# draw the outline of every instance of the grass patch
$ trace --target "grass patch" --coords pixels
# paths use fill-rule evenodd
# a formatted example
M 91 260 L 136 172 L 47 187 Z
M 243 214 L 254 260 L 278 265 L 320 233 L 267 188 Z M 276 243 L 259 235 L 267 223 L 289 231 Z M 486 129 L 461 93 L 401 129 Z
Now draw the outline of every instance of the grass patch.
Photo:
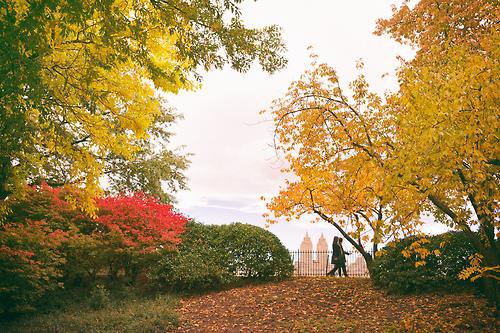
M 93 309 L 90 303 L 86 300 L 79 304 L 74 302 L 63 309 L 53 310 L 49 312 L 12 318 L 0 322 L 0 331 L 5 333 L 52 332 L 93 332 L 98 333 L 121 332 L 165 332 L 176 328 L 179 324 L 179 319 L 176 309 L 178 301 L 177 297 L 172 295 L 162 295 L 148 298 L 138 297 L 111 300 L 108 304 L 98 309 Z

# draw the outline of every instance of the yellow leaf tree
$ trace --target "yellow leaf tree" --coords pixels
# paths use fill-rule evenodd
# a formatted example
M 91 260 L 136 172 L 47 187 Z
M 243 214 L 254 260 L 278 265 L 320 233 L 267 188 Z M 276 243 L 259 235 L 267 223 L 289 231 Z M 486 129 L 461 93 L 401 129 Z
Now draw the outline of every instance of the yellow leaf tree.
M 258 60 L 265 71 L 272 72 L 283 67 L 286 62 L 282 55 L 284 48 L 279 29 L 276 25 L 253 30 L 245 27 L 241 19 L 240 1 L 132 0 L 85 1 L 49 0 L 0 0 L 0 202 L 19 193 L 24 184 L 62 174 L 64 182 L 85 188 L 86 199 L 80 203 L 88 211 L 92 211 L 92 199 L 99 191 L 99 179 L 107 168 L 107 161 L 132 160 L 145 148 L 140 144 L 149 139 L 151 127 L 169 115 L 159 93 L 172 93 L 196 87 L 200 69 L 220 68 L 227 64 L 240 71 L 246 71 L 254 60 Z M 186 162 L 181 159 L 179 165 Z
M 499 227 L 499 141 L 499 58 L 498 5 L 492 1 L 438 1 L 422 0 L 412 7 L 406 2 L 399 8 L 395 8 L 391 19 L 379 20 L 377 34 L 388 33 L 398 41 L 411 44 L 417 49 L 415 58 L 402 64 L 399 72 L 400 90 L 383 102 L 368 91 L 366 82 L 361 78 L 352 83 L 352 102 L 343 94 L 334 71 L 326 65 L 321 65 L 291 86 L 285 98 L 277 101 L 273 111 L 277 132 L 277 142 L 291 166 L 288 170 L 294 177 L 269 205 L 270 210 L 281 217 L 313 212 L 330 222 L 332 215 L 352 216 L 360 210 L 349 202 L 362 202 L 362 212 L 373 210 L 381 201 L 393 218 L 386 220 L 390 229 L 415 231 L 420 212 L 432 212 L 437 220 L 466 233 L 483 259 L 481 263 L 491 273 L 498 267 L 497 231 Z M 489 273 L 489 295 L 498 300 L 498 290 Z M 355 218 L 343 222 L 350 228 L 360 229 Z M 358 249 L 355 240 L 345 237 Z
M 499 259 L 497 246 L 499 221 L 499 173 L 500 168 L 499 121 L 500 113 L 498 102 L 500 97 L 499 76 L 500 43 L 498 21 L 500 14 L 498 3 L 490 0 L 438 1 L 422 0 L 412 7 L 405 3 L 399 8 L 395 8 L 391 18 L 379 21 L 377 33 L 387 33 L 400 42 L 410 44 L 417 48 L 416 57 L 410 61 L 403 63 L 399 72 L 400 90 L 391 100 L 388 109 L 395 119 L 395 136 L 392 164 L 388 168 L 392 184 L 404 186 L 423 198 L 438 220 L 456 229 L 462 230 L 468 235 L 478 252 L 484 259 L 482 264 L 487 267 L 498 267 Z M 498 291 L 494 290 L 496 283 L 488 283 L 494 288 L 489 290 L 490 296 L 498 298 Z

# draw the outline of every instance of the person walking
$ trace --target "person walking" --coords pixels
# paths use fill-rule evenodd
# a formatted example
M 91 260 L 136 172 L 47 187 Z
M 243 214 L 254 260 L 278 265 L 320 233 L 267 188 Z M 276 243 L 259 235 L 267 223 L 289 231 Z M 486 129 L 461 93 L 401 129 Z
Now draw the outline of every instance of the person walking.
M 333 268 L 326 274 L 329 276 L 335 276 L 336 271 L 339 271 L 339 277 L 342 276 L 342 272 L 346 278 L 347 277 L 346 262 L 345 254 L 351 254 L 343 250 L 342 243 L 343 238 L 335 236 L 332 245 L 332 250 L 333 250 L 331 262 L 333 264 Z
M 335 272 L 340 268 L 338 266 L 340 249 L 339 244 L 339 237 L 335 235 L 332 244 L 332 254 L 331 263 L 334 267 L 326 274 L 329 276 L 335 276 Z

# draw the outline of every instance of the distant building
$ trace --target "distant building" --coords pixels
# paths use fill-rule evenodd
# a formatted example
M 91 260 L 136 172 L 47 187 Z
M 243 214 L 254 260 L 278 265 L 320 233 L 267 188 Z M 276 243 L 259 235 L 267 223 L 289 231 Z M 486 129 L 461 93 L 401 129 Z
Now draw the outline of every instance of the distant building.
M 332 265 L 330 263 L 328 251 L 329 251 L 329 247 L 322 233 L 316 245 L 316 250 L 314 250 L 312 242 L 307 232 L 300 246 L 300 250 L 294 259 L 295 275 L 303 276 L 312 275 L 325 275 L 328 271 L 332 269 Z

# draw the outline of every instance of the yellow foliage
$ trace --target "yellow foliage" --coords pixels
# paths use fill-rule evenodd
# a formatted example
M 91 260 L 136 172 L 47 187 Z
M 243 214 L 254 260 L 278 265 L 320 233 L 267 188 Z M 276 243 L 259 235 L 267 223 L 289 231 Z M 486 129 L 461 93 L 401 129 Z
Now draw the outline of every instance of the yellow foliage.
M 441 251 L 438 249 L 430 250 L 423 245 L 430 243 L 430 240 L 426 238 L 420 238 L 412 243 L 401 251 L 402 255 L 406 258 L 410 258 L 413 254 L 417 259 L 421 259 L 416 262 L 416 267 L 422 266 L 426 263 L 424 259 L 430 255 L 434 255 L 437 256 L 441 255 Z
M 478 279 L 481 278 L 486 278 L 493 279 L 499 281 L 500 281 L 500 276 L 499 278 L 500 272 L 500 264 L 499 266 L 489 267 L 484 267 L 478 275 L 472 277 L 471 280 L 473 282 Z
M 484 258 L 481 254 L 476 253 L 470 256 L 469 257 L 470 266 L 466 268 L 462 271 L 460 272 L 458 277 L 463 280 L 465 280 L 471 278 L 476 273 L 478 277 L 484 270 L 484 268 L 480 266 Z
M 93 212 L 93 198 L 100 193 L 99 180 L 103 173 L 105 159 L 109 156 L 119 156 L 125 159 L 133 159 L 138 150 L 138 142 L 148 138 L 147 132 L 163 113 L 165 107 L 160 101 L 158 93 L 176 93 L 181 89 L 191 89 L 195 87 L 188 78 L 194 66 L 187 57 L 181 53 L 177 44 L 179 35 L 162 22 L 162 12 L 153 8 L 153 3 L 149 1 L 114 0 L 111 5 L 117 12 L 105 10 L 107 5 L 96 5 L 91 2 L 82 2 L 80 11 L 88 11 L 89 15 L 70 20 L 66 1 L 43 6 L 43 18 L 37 17 L 36 33 L 42 33 L 47 40 L 34 50 L 23 44 L 27 56 L 36 51 L 40 93 L 46 95 L 39 101 L 25 100 L 23 96 L 15 104 L 9 105 L 2 104 L 5 110 L 26 108 L 25 127 L 38 130 L 26 134 L 26 142 L 31 142 L 41 154 L 20 155 L 11 159 L 29 160 L 29 168 L 43 170 L 48 168 L 57 169 L 59 165 L 64 165 L 64 180 L 85 190 L 86 194 L 78 204 L 89 213 Z M 33 10 L 28 1 L 16 0 L 12 5 L 15 10 L 17 21 L 9 23 L 11 28 L 24 23 L 25 14 Z M 103 23 L 112 18 L 123 28 L 118 32 Z M 141 31 L 136 31 L 133 23 L 140 9 Z M 115 46 L 108 43 L 109 37 L 118 42 Z M 6 13 L 0 11 L 0 19 L 4 21 Z M 138 53 L 144 52 L 140 60 Z M 26 37 L 27 42 L 33 41 Z
M 284 97 L 275 101 L 270 111 L 276 126 L 276 145 L 289 164 L 284 172 L 291 175 L 278 195 L 266 204 L 276 219 L 283 216 L 287 219 L 313 213 L 340 227 L 349 227 L 360 240 L 368 231 L 375 244 L 385 235 L 412 234 L 421 224 L 419 213 L 438 210 L 435 219 L 472 236 L 477 225 L 481 225 L 481 244 L 474 244 L 483 254 L 496 246 L 495 232 L 500 226 L 499 157 L 500 81 L 500 34 L 498 22 L 500 7 L 489 1 L 419 0 L 412 9 L 405 0 L 399 8 L 395 8 L 391 18 L 379 21 L 377 33 L 390 33 L 396 40 L 414 45 L 418 49 L 413 60 L 403 62 L 398 72 L 400 90 L 384 99 L 370 92 L 367 81 L 362 74 L 349 85 L 351 93 L 345 94 L 335 70 L 326 64 L 318 64 L 313 56 L 312 69 L 305 72 L 300 79 L 292 83 Z M 431 254 L 440 255 L 440 250 L 431 253 L 424 245 L 430 241 L 423 239 L 409 245 L 406 255 L 415 255 L 422 260 Z M 498 261 L 488 257 L 487 267 L 497 267 Z
M 415 58 L 403 63 L 398 73 L 400 86 L 399 91 L 390 98 L 386 109 L 395 119 L 395 138 L 391 158 L 385 166 L 390 170 L 388 180 L 397 186 L 402 186 L 427 199 L 426 204 L 442 213 L 435 218 L 451 227 L 471 233 L 480 224 L 481 244 L 474 243 L 479 253 L 486 254 L 490 248 L 496 249 L 495 231 L 500 225 L 499 213 L 500 189 L 498 178 L 500 149 L 498 142 L 500 111 L 498 104 L 500 97 L 500 29 L 498 23 L 500 8 L 496 2 L 487 0 L 467 1 L 441 0 L 443 1 L 420 0 L 411 5 L 405 0 L 399 8 L 395 7 L 391 17 L 378 22 L 377 34 L 387 33 L 400 42 L 411 44 L 416 47 Z M 466 278 L 482 271 L 477 264 L 464 271 L 462 277 Z M 498 266 L 498 260 L 487 255 L 484 266 L 493 267 Z
M 415 262 L 415 267 L 418 268 L 418 267 L 426 265 L 426 262 L 424 261 L 419 261 Z
M 490 278 L 495 280 L 500 281 L 499 274 L 500 276 L 500 266 L 483 266 L 484 257 L 480 254 L 476 253 L 477 254 L 472 255 L 468 258 L 471 265 L 460 272 L 458 277 L 463 280 L 469 279 L 473 282 L 480 278 Z
M 350 228 L 352 238 L 361 243 L 381 243 L 387 235 L 413 232 L 420 222 L 418 216 L 419 207 L 414 197 L 402 188 L 397 189 L 387 186 L 385 164 L 387 146 L 391 144 L 391 129 L 392 119 L 386 115 L 382 98 L 369 91 L 369 86 L 362 73 L 349 86 L 352 92 L 352 98 L 345 93 L 333 68 L 325 64 L 318 64 L 313 55 L 311 67 L 298 80 L 292 83 L 284 97 L 275 101 L 270 111 L 276 125 L 276 144 L 289 166 L 282 171 L 290 176 L 277 196 L 267 202 L 267 208 L 275 215 L 267 220 L 296 218 L 305 214 L 315 214 L 330 223 L 334 223 L 341 228 Z M 358 69 L 363 69 L 360 61 Z

